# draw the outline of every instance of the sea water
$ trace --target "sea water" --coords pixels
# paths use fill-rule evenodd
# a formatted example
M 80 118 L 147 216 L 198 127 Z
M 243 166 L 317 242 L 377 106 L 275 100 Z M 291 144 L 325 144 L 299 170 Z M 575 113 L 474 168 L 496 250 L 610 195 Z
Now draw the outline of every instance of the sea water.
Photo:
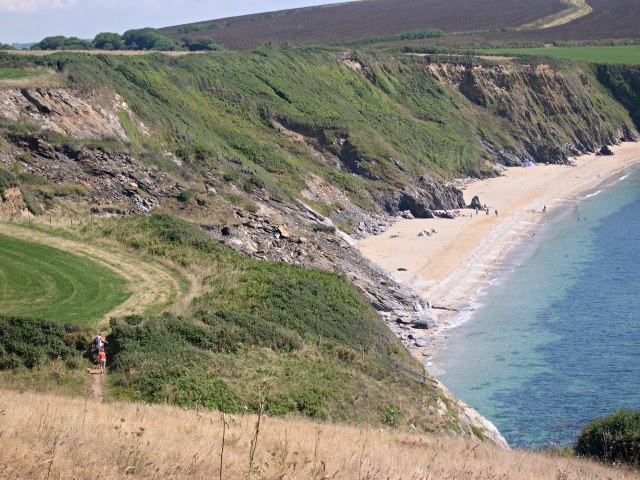
M 465 313 L 469 320 L 445 332 L 445 347 L 430 368 L 453 393 L 493 422 L 512 446 L 543 447 L 552 444 L 567 445 L 572 443 L 580 429 L 591 419 L 611 413 L 622 408 L 640 410 L 640 170 L 635 168 L 575 200 L 541 214 L 541 224 L 523 235 L 487 285 L 481 289 Z

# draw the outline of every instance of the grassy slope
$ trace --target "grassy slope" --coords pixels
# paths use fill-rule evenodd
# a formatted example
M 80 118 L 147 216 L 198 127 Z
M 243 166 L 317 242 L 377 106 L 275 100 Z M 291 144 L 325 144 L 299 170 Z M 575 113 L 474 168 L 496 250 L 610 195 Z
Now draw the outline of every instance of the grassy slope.
M 0 314 L 44 318 L 70 324 L 92 324 L 128 298 L 129 294 L 126 289 L 126 281 L 112 271 L 100 266 L 88 259 L 79 257 L 57 249 L 34 243 L 0 235 L 0 254 L 3 260 L 0 264 Z
M 42 74 L 41 72 L 7 68 L 0 68 L 0 80 L 10 80 L 27 78 L 31 78 L 39 76 Z
M 304 49 L 264 49 L 259 51 L 211 56 L 198 55 L 175 58 L 159 55 L 139 57 L 100 56 L 96 57 L 60 55 L 37 61 L 51 62 L 68 73 L 72 85 L 90 87 L 105 82 L 112 84 L 148 126 L 185 161 L 201 172 L 205 168 L 220 178 L 226 173 L 237 185 L 266 184 L 273 192 L 286 196 L 295 196 L 303 184 L 302 177 L 308 172 L 318 173 L 348 192 L 360 203 L 364 203 L 368 193 L 405 186 L 410 180 L 399 172 L 391 157 L 405 164 L 417 175 L 429 172 L 463 175 L 478 169 L 482 162 L 479 146 L 473 132 L 461 122 L 450 128 L 432 118 L 413 111 L 398 96 L 394 97 L 344 65 L 340 53 L 324 50 Z M 272 126 L 271 119 L 279 120 L 295 129 L 309 133 L 323 146 L 340 154 L 336 139 L 347 140 L 353 151 L 365 160 L 359 165 L 361 176 L 384 179 L 379 181 L 355 177 L 318 162 L 308 151 L 286 141 Z M 423 78 L 416 92 L 431 97 L 425 100 L 435 110 L 451 118 L 458 117 L 456 101 L 428 78 Z M 153 141 L 148 141 L 131 125 L 125 125 L 131 138 L 139 141 L 144 149 L 153 149 Z M 149 157 L 162 158 L 161 148 L 146 153 Z
M 86 240 L 108 237 L 143 257 L 151 255 L 194 272 L 201 281 L 200 293 L 180 316 L 166 314 L 150 317 L 131 316 L 112 320 L 108 351 L 111 395 L 121 399 L 179 404 L 183 406 L 216 408 L 232 412 L 259 409 L 261 402 L 267 412 L 278 415 L 296 413 L 318 419 L 399 426 L 415 425 L 425 431 L 447 431 L 459 429 L 454 413 L 446 417 L 435 415 L 436 403 L 442 394 L 429 385 L 417 384 L 396 373 L 394 364 L 402 364 L 419 372 L 420 368 L 345 277 L 322 271 L 304 269 L 282 263 L 253 260 L 213 241 L 201 231 L 172 216 L 161 214 L 145 218 L 110 219 L 94 224 L 90 230 L 77 226 L 74 235 L 84 235 Z M 53 322 L 8 316 L 0 318 L 0 384 L 6 387 L 81 393 L 84 385 L 78 373 L 85 363 L 76 349 L 85 350 L 91 337 L 89 330 Z M 50 278 L 64 277 L 66 272 L 50 271 Z M 28 259 L 22 258 L 22 269 L 29 270 Z
M 245 407 L 257 411 L 262 400 L 267 411 L 276 414 L 297 412 L 310 417 L 355 422 L 405 424 L 410 421 L 428 431 L 457 428 L 455 418 L 445 421 L 425 412 L 440 395 L 431 387 L 414 383 L 396 374 L 392 366 L 394 362 L 408 365 L 416 371 L 420 368 L 346 278 L 327 272 L 303 269 L 282 263 L 258 261 L 236 253 L 210 240 L 201 232 L 174 217 L 155 215 L 145 219 L 127 219 L 107 223 L 102 231 L 143 253 L 154 253 L 202 274 L 203 292 L 180 317 L 165 315 L 151 318 L 131 317 L 112 322 L 112 333 L 109 337 L 113 392 L 119 398 L 175 403 L 185 406 L 202 406 L 240 412 Z

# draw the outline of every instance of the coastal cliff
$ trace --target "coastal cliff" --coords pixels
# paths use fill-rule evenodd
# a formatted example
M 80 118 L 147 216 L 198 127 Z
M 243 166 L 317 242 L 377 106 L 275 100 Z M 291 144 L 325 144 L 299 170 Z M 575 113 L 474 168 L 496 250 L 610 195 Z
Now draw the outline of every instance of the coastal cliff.
M 584 67 L 537 65 L 466 65 L 404 55 L 352 53 L 349 58 L 327 51 L 265 50 L 256 53 L 186 58 L 151 56 L 134 59 L 123 57 L 73 58 L 59 64 L 60 73 L 78 79 L 64 88 L 0 89 L 0 118 L 4 141 L 0 148 L 0 167 L 15 178 L 0 204 L 4 214 L 79 212 L 100 215 L 146 214 L 160 207 L 188 219 L 219 242 L 254 258 L 337 272 L 347 277 L 411 351 L 416 343 L 405 336 L 409 328 L 433 328 L 429 303 L 354 250 L 354 240 L 388 229 L 398 215 L 427 218 L 445 210 L 465 208 L 464 200 L 453 179 L 466 176 L 483 177 L 497 175 L 501 165 L 516 165 L 523 161 L 563 163 L 575 155 L 638 136 L 631 117 L 590 70 Z M 430 413 L 451 420 L 468 436 L 488 438 L 496 444 L 507 446 L 496 430 L 439 385 L 439 402 Z

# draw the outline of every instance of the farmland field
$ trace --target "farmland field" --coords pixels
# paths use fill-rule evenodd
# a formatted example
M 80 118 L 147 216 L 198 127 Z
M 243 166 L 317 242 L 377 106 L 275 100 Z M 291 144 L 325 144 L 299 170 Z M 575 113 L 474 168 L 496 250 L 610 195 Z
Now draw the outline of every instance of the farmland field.
M 126 279 L 90 260 L 48 246 L 0 235 L 0 314 L 11 316 L 35 317 L 73 324 L 89 324 L 98 320 L 129 297 Z
M 350 40 L 388 36 L 417 29 L 434 28 L 449 32 L 494 29 L 504 27 L 516 27 L 536 21 L 559 12 L 567 8 L 558 0 L 540 0 L 533 2 L 526 0 L 488 0 L 481 2 L 470 0 L 373 0 L 299 9 L 201 22 L 187 26 L 168 27 L 161 30 L 176 39 L 188 36 L 192 38 L 211 37 L 217 42 L 230 49 L 246 49 L 258 47 L 269 41 L 278 43 L 315 44 L 346 42 Z
M 514 55 L 545 56 L 549 57 L 599 63 L 607 63 L 632 64 L 636 65 L 640 64 L 640 45 L 629 45 L 625 46 L 585 47 L 559 47 L 537 48 L 509 49 L 495 49 L 482 52 L 494 55 L 505 56 Z

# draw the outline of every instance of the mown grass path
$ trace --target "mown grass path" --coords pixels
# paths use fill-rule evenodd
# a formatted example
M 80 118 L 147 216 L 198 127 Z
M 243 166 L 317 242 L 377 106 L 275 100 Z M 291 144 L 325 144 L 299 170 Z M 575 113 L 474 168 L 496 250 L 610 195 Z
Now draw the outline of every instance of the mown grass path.
M 87 258 L 71 254 L 62 250 L 20 239 L 0 235 L 0 254 L 2 258 L 0 265 L 0 313 L 7 315 L 24 316 L 50 319 L 62 322 L 78 324 L 91 323 L 99 319 L 131 296 L 125 278 L 111 270 Z
M 153 314 L 161 311 L 176 301 L 182 292 L 180 282 L 166 268 L 137 256 L 105 245 L 84 243 L 12 223 L 6 222 L 0 225 L 0 313 L 45 318 L 66 323 L 89 324 L 115 316 L 129 314 Z

